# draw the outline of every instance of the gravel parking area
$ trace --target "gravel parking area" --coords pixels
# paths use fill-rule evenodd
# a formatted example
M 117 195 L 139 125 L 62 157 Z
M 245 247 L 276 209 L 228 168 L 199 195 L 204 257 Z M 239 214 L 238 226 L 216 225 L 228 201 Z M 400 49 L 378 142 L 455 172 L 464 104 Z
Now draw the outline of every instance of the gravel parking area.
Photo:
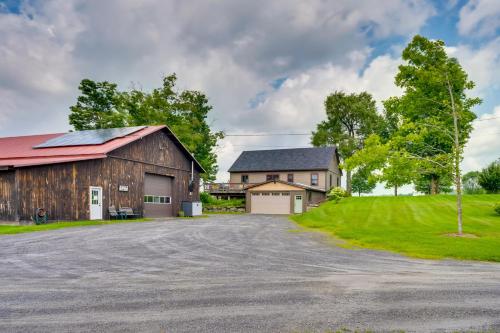
M 322 234 L 298 231 L 296 226 L 282 216 L 220 215 L 207 218 L 170 220 L 162 222 L 131 223 L 66 229 L 0 237 L 0 332 L 322 332 L 339 328 L 366 329 L 385 332 L 398 329 L 410 332 L 481 330 L 500 331 L 500 264 L 475 262 L 416 260 L 384 252 L 342 249 Z

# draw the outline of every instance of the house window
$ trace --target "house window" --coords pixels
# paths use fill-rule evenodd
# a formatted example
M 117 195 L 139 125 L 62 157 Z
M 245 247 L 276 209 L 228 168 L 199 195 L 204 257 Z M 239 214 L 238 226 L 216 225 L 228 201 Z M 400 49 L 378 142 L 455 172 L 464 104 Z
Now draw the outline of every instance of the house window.
M 251 195 L 254 196 L 258 196 L 261 194 L 258 192 L 252 192 Z
M 318 179 L 319 178 L 318 173 L 312 173 L 311 176 L 311 185 L 313 186 L 317 186 L 319 182 Z
M 272 196 L 280 196 L 280 193 L 278 192 L 274 192 L 273 191 Z
M 247 184 L 249 180 L 249 176 L 247 175 L 241 175 L 241 183 Z
M 332 174 L 330 174 L 329 177 L 329 187 L 332 187 L 333 185 L 333 181 Z
M 340 187 L 340 177 L 337 177 L 337 187 Z
M 279 174 L 270 174 L 266 175 L 266 181 L 274 181 L 279 180 Z
M 291 173 L 287 175 L 287 182 L 293 183 L 294 181 L 294 175 Z

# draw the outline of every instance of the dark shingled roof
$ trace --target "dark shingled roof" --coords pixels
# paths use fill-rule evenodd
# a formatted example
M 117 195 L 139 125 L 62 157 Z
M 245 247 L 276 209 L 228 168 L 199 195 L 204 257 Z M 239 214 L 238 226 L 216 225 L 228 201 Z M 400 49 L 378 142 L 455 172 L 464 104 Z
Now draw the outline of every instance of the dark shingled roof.
M 314 170 L 325 170 L 329 168 L 331 162 L 335 156 L 336 152 L 336 146 L 329 147 L 300 148 L 288 149 L 266 150 L 246 151 L 242 152 L 238 158 L 228 170 L 230 172 L 276 171 Z

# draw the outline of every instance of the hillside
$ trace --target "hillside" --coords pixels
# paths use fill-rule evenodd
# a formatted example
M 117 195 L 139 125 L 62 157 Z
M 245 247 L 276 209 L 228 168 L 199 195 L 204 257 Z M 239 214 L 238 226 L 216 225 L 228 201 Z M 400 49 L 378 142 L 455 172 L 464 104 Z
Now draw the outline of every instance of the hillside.
M 464 196 L 463 204 L 464 232 L 469 236 L 460 238 L 449 236 L 457 231 L 455 197 L 450 195 L 439 195 L 437 196 L 400 197 L 354 197 L 345 199 L 338 203 L 328 202 L 304 214 L 292 217 L 293 220 L 301 226 L 326 232 L 347 241 L 347 244 L 369 248 L 389 250 L 411 256 L 425 258 L 450 258 L 495 261 L 500 262 L 500 218 L 493 210 L 494 203 L 500 202 L 500 195 L 476 195 Z

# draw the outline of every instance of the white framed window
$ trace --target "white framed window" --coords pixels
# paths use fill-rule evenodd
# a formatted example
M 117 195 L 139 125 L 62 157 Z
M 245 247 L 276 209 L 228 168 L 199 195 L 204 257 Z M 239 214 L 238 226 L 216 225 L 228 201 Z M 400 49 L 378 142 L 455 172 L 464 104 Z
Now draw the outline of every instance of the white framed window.
M 318 173 L 312 173 L 311 176 L 311 185 L 313 186 L 317 186 L 319 182 L 319 177 Z

